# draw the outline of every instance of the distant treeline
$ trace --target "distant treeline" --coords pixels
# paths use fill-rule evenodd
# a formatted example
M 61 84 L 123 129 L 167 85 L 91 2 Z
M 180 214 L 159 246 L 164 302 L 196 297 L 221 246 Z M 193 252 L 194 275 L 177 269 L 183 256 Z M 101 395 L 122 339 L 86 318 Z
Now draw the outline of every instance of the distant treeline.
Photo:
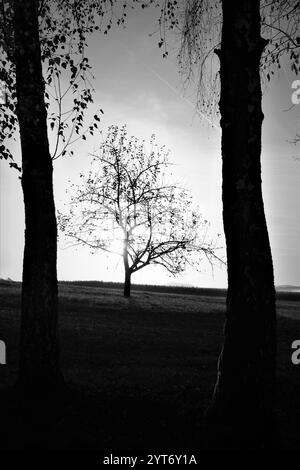
M 195 295 L 219 297 L 226 297 L 227 289 L 215 288 L 203 288 L 188 286 L 157 285 L 136 284 L 132 284 L 132 291 L 146 291 L 162 293 Z M 95 287 L 117 289 L 122 289 L 124 284 L 116 282 L 92 281 L 79 281 L 59 281 L 59 284 L 64 285 L 69 285 L 73 286 L 75 285 L 89 287 Z M 287 300 L 296 301 L 300 300 L 300 292 L 285 292 L 279 291 L 275 294 L 278 300 Z
M 201 295 L 206 296 L 213 296 L 226 297 L 226 289 L 204 288 L 200 288 L 187 286 L 157 285 L 136 284 L 132 284 L 132 291 L 145 291 L 175 294 Z M 60 281 L 59 284 L 66 285 L 74 285 L 90 287 L 99 287 L 117 289 L 122 289 L 124 284 L 116 282 L 92 281 Z
M 194 295 L 218 297 L 226 297 L 226 289 L 216 288 L 202 288 L 187 286 L 157 285 L 136 284 L 132 284 L 132 291 L 144 291 L 161 293 Z M 64 286 L 69 286 L 96 287 L 110 289 L 123 289 L 123 283 L 113 282 L 95 281 L 97 280 L 85 281 L 78 280 L 76 281 L 59 281 L 59 285 Z M 300 292 L 289 292 L 277 291 L 276 296 L 278 300 L 300 301 Z M 19 282 L 8 280 L 0 279 L 0 286 L 21 285 L 21 282 Z

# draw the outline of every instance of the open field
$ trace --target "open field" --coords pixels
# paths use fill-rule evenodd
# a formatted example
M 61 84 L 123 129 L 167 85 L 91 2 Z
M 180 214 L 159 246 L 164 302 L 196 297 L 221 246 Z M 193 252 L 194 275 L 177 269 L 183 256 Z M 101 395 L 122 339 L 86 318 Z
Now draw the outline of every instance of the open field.
M 202 415 L 208 404 L 212 393 L 216 375 L 216 364 L 222 341 L 222 331 L 224 319 L 224 294 L 206 290 L 191 293 L 170 288 L 157 292 L 147 287 L 133 289 L 132 298 L 126 300 L 118 286 L 102 286 L 86 283 L 60 283 L 60 324 L 63 368 L 66 379 L 71 386 L 82 393 L 67 406 L 51 427 L 44 429 L 42 423 L 37 424 L 21 418 L 14 404 L 2 401 L 2 419 L 1 444 L 9 448 L 19 448 L 26 447 L 39 448 L 122 450 L 145 450 L 149 453 L 158 449 L 165 452 L 192 449 L 209 449 L 226 447 L 226 435 L 213 442 L 206 442 L 201 423 Z M 291 363 L 291 343 L 296 339 L 300 339 L 300 308 L 299 295 L 284 295 L 278 297 L 278 436 L 277 449 L 300 449 L 300 368 Z M 0 338 L 7 344 L 7 366 L 0 366 L 1 389 L 14 384 L 17 369 L 20 296 L 20 284 L 2 282 L 0 294 Z

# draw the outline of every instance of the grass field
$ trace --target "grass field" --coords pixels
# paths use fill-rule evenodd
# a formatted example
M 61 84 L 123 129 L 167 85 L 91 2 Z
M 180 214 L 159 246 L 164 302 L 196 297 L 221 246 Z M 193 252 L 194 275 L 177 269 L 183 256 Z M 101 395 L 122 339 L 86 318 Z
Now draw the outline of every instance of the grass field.
M 80 392 L 53 421 L 51 426 L 31 421 L 29 416 L 23 418 L 13 402 L 3 398 L 0 405 L 2 413 L 1 442 L 5 448 L 77 449 L 95 449 L 111 451 L 128 450 L 143 450 L 149 453 L 158 449 L 165 452 L 192 449 L 219 449 L 228 445 L 225 435 L 208 442 L 202 428 L 202 415 L 210 400 L 216 376 L 216 364 L 222 341 L 225 301 L 224 292 L 205 290 L 157 289 L 142 287 L 134 289 L 131 299 L 125 299 L 119 286 L 82 283 L 60 283 L 60 330 L 63 368 L 66 379 L 73 389 Z M 300 337 L 299 295 L 280 295 L 277 301 L 278 313 L 278 438 L 276 449 L 300 449 L 300 368 L 291 363 L 291 343 Z M 20 283 L 2 282 L 0 294 L 0 339 L 5 340 L 7 347 L 7 366 L 0 366 L 1 390 L 14 384 L 17 370 L 20 310 Z

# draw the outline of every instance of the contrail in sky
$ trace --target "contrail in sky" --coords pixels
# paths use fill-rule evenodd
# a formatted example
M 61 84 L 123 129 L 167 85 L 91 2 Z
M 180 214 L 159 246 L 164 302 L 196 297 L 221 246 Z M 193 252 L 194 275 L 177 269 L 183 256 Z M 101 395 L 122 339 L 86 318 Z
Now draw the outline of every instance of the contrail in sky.
M 139 59 L 137 59 L 131 51 L 127 51 L 128 54 L 134 58 L 136 62 L 140 62 L 146 69 L 169 88 L 178 96 L 184 101 L 191 107 L 195 110 L 198 115 L 204 119 L 213 127 L 218 131 L 221 132 L 221 128 L 215 124 L 203 113 L 198 110 L 193 103 L 181 94 L 180 95 L 179 91 L 164 78 L 160 75 L 153 69 Z
M 195 110 L 197 114 L 198 114 L 217 130 L 221 133 L 221 131 L 220 127 L 215 124 L 203 113 L 198 110 L 192 102 L 178 92 L 178 90 L 170 84 L 167 80 L 162 77 L 154 70 L 145 64 L 141 62 L 146 68 L 162 82 L 167 86 L 182 99 L 191 107 Z

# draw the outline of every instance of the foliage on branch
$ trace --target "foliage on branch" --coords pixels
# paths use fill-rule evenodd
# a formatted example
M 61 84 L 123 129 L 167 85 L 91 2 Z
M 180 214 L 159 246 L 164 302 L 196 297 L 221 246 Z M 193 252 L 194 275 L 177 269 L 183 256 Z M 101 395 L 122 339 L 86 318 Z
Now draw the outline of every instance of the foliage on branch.
M 195 78 L 197 86 L 197 104 L 200 110 L 208 116 L 214 117 L 218 112 L 218 106 L 220 86 L 219 79 L 219 62 L 214 52 L 220 48 L 221 41 L 222 13 L 220 0 L 161 0 L 158 4 L 160 8 L 159 27 L 160 38 L 158 44 L 163 50 L 164 57 L 168 52 L 168 31 L 173 31 L 180 42 L 178 57 L 179 67 L 184 77 L 189 81 Z M 269 41 L 262 55 L 261 64 L 262 78 L 266 84 L 278 69 L 282 67 L 288 57 L 291 70 L 297 75 L 300 70 L 299 56 L 300 46 L 300 35 L 299 31 L 300 17 L 300 2 L 296 0 L 261 0 L 261 32 L 263 37 Z
M 84 116 L 89 106 L 93 101 L 92 70 L 86 53 L 88 36 L 97 31 L 107 34 L 114 24 L 123 25 L 127 16 L 128 2 L 125 1 L 121 4 L 115 0 L 89 0 L 85 1 L 75 0 L 54 0 L 50 2 L 43 0 L 38 0 L 41 51 L 45 83 L 45 101 L 48 111 L 49 130 L 55 134 L 55 143 L 51 151 L 53 160 L 66 154 L 69 147 L 78 139 L 86 139 L 86 134 L 92 134 L 97 129 L 102 110 L 97 112 L 90 124 L 85 125 Z M 9 160 L 11 166 L 19 168 L 13 158 L 8 142 L 13 138 L 18 125 L 16 115 L 15 71 L 14 60 L 13 13 L 13 0 L 0 0 L 0 86 L 5 87 L 6 99 L 6 105 L 0 106 L 0 157 Z

